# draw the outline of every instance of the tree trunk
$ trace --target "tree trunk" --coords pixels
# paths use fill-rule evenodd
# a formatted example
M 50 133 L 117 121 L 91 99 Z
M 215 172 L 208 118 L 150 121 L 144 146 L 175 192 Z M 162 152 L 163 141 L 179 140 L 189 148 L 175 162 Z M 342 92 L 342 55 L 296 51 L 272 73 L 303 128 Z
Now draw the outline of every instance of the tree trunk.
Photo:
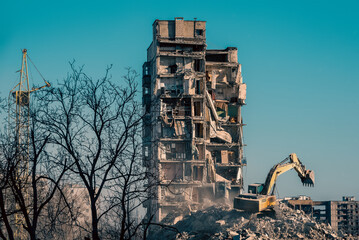
M 98 221 L 96 205 L 94 200 L 92 198 L 91 200 L 91 204 L 92 220 L 92 239 L 95 240 L 100 240 L 98 228 Z
M 7 217 L 5 209 L 5 205 L 4 198 L 2 190 L 0 192 L 0 204 L 1 210 L 3 217 L 3 221 L 5 225 L 9 240 L 14 240 L 14 234 Z

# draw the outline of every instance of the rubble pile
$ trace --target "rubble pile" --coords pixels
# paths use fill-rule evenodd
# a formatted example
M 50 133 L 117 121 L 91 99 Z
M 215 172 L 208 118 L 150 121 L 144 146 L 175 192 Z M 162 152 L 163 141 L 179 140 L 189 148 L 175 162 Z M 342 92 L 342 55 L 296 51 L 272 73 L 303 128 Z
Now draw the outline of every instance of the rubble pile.
M 270 216 L 267 214 L 252 214 L 239 210 L 233 209 L 227 206 L 213 206 L 203 210 L 192 212 L 182 218 L 174 214 L 167 217 L 163 222 L 164 225 L 171 225 L 171 228 L 159 227 L 152 229 L 152 233 L 150 239 L 165 239 L 188 240 L 213 239 L 253 240 L 260 239 L 264 240 L 269 239 L 356 239 L 351 236 L 340 232 L 338 233 L 331 229 L 329 225 L 317 223 L 314 219 L 299 210 L 293 210 L 283 203 L 279 203 L 275 210 L 275 216 Z

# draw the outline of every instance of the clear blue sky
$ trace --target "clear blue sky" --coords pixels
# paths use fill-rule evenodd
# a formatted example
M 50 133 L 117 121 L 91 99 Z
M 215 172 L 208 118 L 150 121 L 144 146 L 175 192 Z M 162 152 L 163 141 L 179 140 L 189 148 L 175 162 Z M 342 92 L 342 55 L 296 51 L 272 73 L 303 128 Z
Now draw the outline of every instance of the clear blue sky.
M 15 71 L 20 68 L 21 54 L 20 49 L 27 48 L 32 59 L 45 77 L 51 82 L 64 78 L 69 70 L 68 62 L 75 58 L 78 64 L 85 65 L 88 73 L 100 77 L 107 65 L 114 64 L 113 77 L 118 78 L 123 74 L 125 67 L 132 67 L 141 73 L 141 67 L 146 58 L 146 50 L 152 39 L 152 24 L 155 19 L 172 19 L 179 16 L 189 20 L 195 18 L 207 21 L 207 40 L 208 48 L 238 47 L 245 82 L 248 87 L 247 104 L 244 108 L 246 154 L 248 165 L 245 171 L 246 183 L 263 182 L 270 167 L 295 151 L 305 164 L 316 172 L 316 187 L 311 189 L 302 187 L 294 171 L 282 175 L 277 183 L 280 197 L 305 194 L 317 199 L 340 199 L 342 195 L 354 195 L 359 200 L 359 158 L 358 154 L 359 138 L 359 65 L 359 1 L 201 1 L 88 1 L 3 1 L 0 5 L 0 93 L 4 98 L 19 78 Z M 32 83 L 42 85 L 41 78 L 35 78 Z

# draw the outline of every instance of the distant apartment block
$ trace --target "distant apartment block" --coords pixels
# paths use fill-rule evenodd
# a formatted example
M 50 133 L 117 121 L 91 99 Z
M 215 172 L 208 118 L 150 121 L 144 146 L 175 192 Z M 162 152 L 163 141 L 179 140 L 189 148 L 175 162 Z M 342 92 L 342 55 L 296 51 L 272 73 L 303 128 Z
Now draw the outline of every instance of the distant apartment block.
M 341 201 L 314 201 L 309 198 L 304 199 L 302 198 L 288 200 L 289 205 L 296 209 L 300 209 L 316 218 L 320 222 L 324 222 L 330 224 L 333 229 L 337 231 L 340 230 L 355 236 L 359 236 L 359 201 L 355 201 L 354 197 L 345 196 Z
M 188 21 L 180 17 L 173 20 L 156 20 L 153 24 L 153 40 L 147 51 L 147 60 L 143 66 L 143 105 L 146 112 L 143 127 L 143 163 L 157 178 L 162 184 L 152 189 L 157 197 L 148 202 L 146 206 L 148 215 L 155 215 L 155 220 L 159 221 L 173 210 L 184 207 L 196 208 L 206 199 L 212 200 L 221 199 L 231 199 L 239 193 L 243 187 L 243 180 L 242 169 L 246 162 L 243 156 L 243 124 L 241 108 L 245 103 L 246 95 L 246 85 L 243 81 L 240 64 L 238 63 L 237 48 L 231 47 L 219 50 L 210 50 L 206 48 L 206 22 L 194 20 Z

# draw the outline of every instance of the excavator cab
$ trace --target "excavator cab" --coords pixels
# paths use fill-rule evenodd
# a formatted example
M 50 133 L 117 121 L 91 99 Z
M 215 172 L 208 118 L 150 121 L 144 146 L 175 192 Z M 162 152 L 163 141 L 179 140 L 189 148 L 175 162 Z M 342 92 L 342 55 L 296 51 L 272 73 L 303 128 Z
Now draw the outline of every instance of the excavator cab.
M 252 184 L 248 185 L 248 193 L 255 194 L 260 194 L 262 192 L 263 188 L 263 184 L 255 183 L 257 184 Z

